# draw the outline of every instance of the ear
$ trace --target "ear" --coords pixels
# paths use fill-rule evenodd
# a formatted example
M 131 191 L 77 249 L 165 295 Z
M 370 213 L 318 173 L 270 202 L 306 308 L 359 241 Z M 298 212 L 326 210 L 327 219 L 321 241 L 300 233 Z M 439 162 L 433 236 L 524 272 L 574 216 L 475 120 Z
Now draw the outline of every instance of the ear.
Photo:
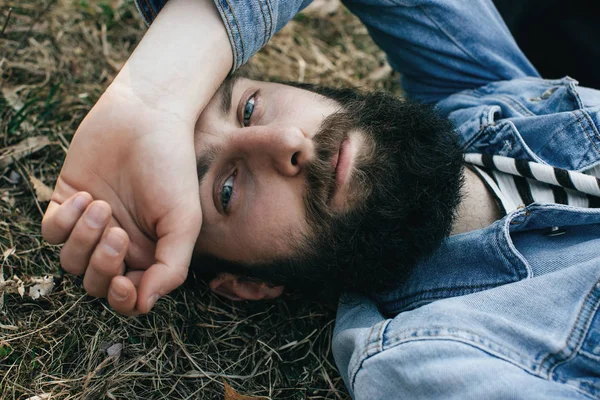
M 257 300 L 272 299 L 280 296 L 283 292 L 284 286 L 269 287 L 266 283 L 246 280 L 240 280 L 238 276 L 226 273 L 220 275 L 209 283 L 209 287 L 213 292 L 229 299 L 237 301 L 244 300 Z

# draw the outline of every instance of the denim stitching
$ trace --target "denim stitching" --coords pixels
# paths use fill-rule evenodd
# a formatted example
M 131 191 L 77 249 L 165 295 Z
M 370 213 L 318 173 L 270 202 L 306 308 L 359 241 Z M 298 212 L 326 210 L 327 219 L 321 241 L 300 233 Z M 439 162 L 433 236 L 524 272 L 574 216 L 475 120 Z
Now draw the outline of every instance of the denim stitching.
M 156 14 L 152 7 L 150 3 L 150 0 L 145 0 L 145 2 L 150 12 L 152 17 L 152 21 L 156 18 Z
M 508 107 L 521 114 L 532 116 L 537 116 L 523 105 L 513 98 L 509 96 L 501 94 L 491 95 L 490 98 L 497 98 L 502 101 L 505 102 Z
M 581 347 L 589 330 L 591 322 L 600 305 L 600 281 L 597 281 L 588 293 L 578 313 L 570 333 L 568 335 L 565 343 L 562 349 L 552 354 L 548 354 L 539 365 L 540 373 L 546 368 L 549 378 L 558 366 L 572 359 L 577 353 Z M 593 305 L 589 304 L 591 298 L 596 298 L 592 301 Z
M 578 93 L 577 94 L 576 86 L 574 82 L 569 82 L 567 85 L 567 90 L 574 98 L 578 106 L 578 109 L 582 109 L 585 107 L 584 106 Z
M 596 138 L 600 140 L 600 135 L 595 124 L 591 118 L 588 112 L 584 110 L 580 110 L 580 111 L 582 115 L 587 121 L 590 130 Z M 593 141 L 592 143 L 593 143 L 596 150 L 600 153 L 600 152 Z
M 143 19 L 146 26 L 149 26 L 151 22 L 142 6 L 139 2 L 139 0 L 135 0 L 134 2 L 138 11 L 139 11 L 142 16 Z
M 263 40 L 260 47 L 264 47 L 268 40 L 268 34 L 267 29 L 268 31 L 268 24 L 265 13 L 266 14 L 264 10 L 265 3 L 266 2 L 262 0 L 258 2 L 260 9 L 260 13 L 262 17 L 263 21 Z
M 224 0 L 227 4 L 232 17 L 234 23 L 235 23 L 238 36 L 239 36 L 241 49 L 241 59 L 240 64 L 236 67 L 238 67 L 244 64 L 245 60 L 245 50 L 243 36 L 242 32 L 238 23 L 238 20 L 236 16 L 233 8 L 229 0 Z M 237 41 L 236 44 L 237 46 Z
M 267 8 L 268 10 L 271 28 L 269 32 L 269 37 L 272 37 L 274 34 L 276 27 L 276 23 L 274 23 L 273 12 L 272 5 L 270 0 L 266 0 Z
M 222 17 L 222 20 L 226 23 L 227 27 L 227 33 L 229 38 L 233 53 L 233 63 L 232 70 L 234 70 L 241 65 L 238 44 L 234 36 L 234 30 L 231 24 L 230 18 L 234 19 L 234 15 L 229 15 L 222 5 L 220 0 L 213 0 L 218 9 Z M 227 4 L 230 10 L 231 10 L 230 4 L 225 0 L 224 0 Z M 238 28 L 237 34 L 240 36 Z
M 367 345 L 363 350 L 358 362 L 349 375 L 350 386 L 354 391 L 356 376 L 360 370 L 364 361 L 378 354 L 384 350 L 383 341 L 384 333 L 392 319 L 388 319 L 378 323 L 371 327 L 367 340 Z M 374 335 L 376 329 L 377 329 L 377 333 Z M 372 351 L 375 346 L 375 352 Z M 372 338 L 375 336 L 375 339 Z
M 394 301 L 392 304 L 396 305 L 393 311 L 386 313 L 391 314 L 397 314 L 405 311 L 416 303 L 423 301 L 432 302 L 439 299 L 445 299 L 445 298 L 461 296 L 486 290 L 494 288 L 511 282 L 499 282 L 501 283 L 494 284 L 472 285 L 448 288 L 440 288 L 420 291 L 409 296 L 402 297 Z M 403 304 L 399 309 L 398 304 Z
M 600 133 L 598 132 L 598 128 L 592 119 L 589 114 L 586 110 L 581 110 L 581 112 L 586 119 L 587 119 L 591 129 L 596 137 L 600 140 Z
M 535 372 L 535 362 L 524 358 L 514 351 L 505 348 L 500 344 L 480 336 L 473 332 L 457 329 L 452 329 L 453 333 L 447 332 L 449 328 L 441 327 L 432 327 L 427 330 L 444 330 L 445 334 L 439 334 L 423 336 L 414 336 L 417 332 L 413 329 L 397 332 L 394 339 L 388 339 L 388 343 L 382 351 L 364 357 L 358 364 L 350 379 L 352 389 L 354 390 L 357 375 L 365 362 L 383 352 L 397 346 L 407 343 L 429 340 L 434 341 L 448 341 L 456 343 L 460 343 L 478 349 L 491 356 L 503 360 L 531 373 Z M 459 336 L 460 332 L 469 338 Z
M 577 110 L 572 112 L 576 117 L 583 131 L 591 144 L 596 151 L 596 152 L 600 154 L 600 151 L 596 145 L 596 144 L 593 139 L 590 135 L 580 116 L 580 112 L 585 116 L 584 112 L 580 110 Z

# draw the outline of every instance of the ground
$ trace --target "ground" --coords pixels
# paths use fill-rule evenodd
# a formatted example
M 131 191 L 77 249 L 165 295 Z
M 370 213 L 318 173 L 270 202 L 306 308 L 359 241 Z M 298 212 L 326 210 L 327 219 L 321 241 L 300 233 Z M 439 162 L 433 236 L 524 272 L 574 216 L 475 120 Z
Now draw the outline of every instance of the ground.
M 150 315 L 127 319 L 113 312 L 104 301 L 88 297 L 82 289 L 80 278 L 63 274 L 58 263 L 60 247 L 47 244 L 40 235 L 40 221 L 76 127 L 114 77 L 146 29 L 131 0 L 0 0 L 0 256 L 2 275 L 0 279 L 0 325 L 0 399 L 171 399 L 223 399 L 225 383 L 246 395 L 283 399 L 348 399 L 348 395 L 332 359 L 330 341 L 336 305 L 291 294 L 275 301 L 254 304 L 229 302 L 210 293 L 204 284 L 193 280 L 160 302 Z M 382 89 L 399 94 L 397 79 L 359 21 L 335 2 L 326 0 L 299 15 L 254 58 L 245 73 L 255 77 Z M 54 281 L 54 290 L 38 298 L 49 288 Z

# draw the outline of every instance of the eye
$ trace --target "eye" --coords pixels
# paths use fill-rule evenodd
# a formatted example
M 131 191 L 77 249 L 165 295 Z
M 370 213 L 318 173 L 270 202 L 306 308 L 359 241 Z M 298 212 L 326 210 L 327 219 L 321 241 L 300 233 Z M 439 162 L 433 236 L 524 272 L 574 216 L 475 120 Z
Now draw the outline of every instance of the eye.
M 255 100 L 255 96 L 251 96 L 247 101 L 245 105 L 244 104 L 243 115 L 243 126 L 247 127 L 250 123 L 251 118 L 254 110 Z
M 227 212 L 228 206 L 233 193 L 233 186 L 235 174 L 232 174 L 225 182 L 222 187 L 221 189 L 220 198 L 222 208 L 224 212 Z

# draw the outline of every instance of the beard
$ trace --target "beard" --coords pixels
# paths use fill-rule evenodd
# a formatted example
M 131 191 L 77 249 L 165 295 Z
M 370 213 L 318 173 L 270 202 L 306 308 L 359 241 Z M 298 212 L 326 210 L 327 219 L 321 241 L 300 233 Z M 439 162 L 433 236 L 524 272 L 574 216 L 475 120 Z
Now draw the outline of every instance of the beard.
M 381 290 L 405 280 L 419 260 L 430 255 L 450 233 L 461 197 L 463 158 L 457 137 L 450 122 L 440 117 L 432 107 L 406 100 L 402 101 L 383 94 L 371 94 L 343 104 L 344 110 L 327 118 L 314 139 L 317 157 L 306 169 L 307 183 L 305 202 L 309 227 L 313 227 L 310 249 L 304 249 L 305 254 L 311 253 L 313 278 L 341 282 L 344 290 L 360 291 Z M 340 143 L 351 130 L 359 131 L 364 140 L 351 172 L 346 211 L 333 212 L 328 203 L 335 184 L 335 175 L 330 159 L 338 152 Z M 323 271 L 329 276 L 322 276 L 318 271 Z

